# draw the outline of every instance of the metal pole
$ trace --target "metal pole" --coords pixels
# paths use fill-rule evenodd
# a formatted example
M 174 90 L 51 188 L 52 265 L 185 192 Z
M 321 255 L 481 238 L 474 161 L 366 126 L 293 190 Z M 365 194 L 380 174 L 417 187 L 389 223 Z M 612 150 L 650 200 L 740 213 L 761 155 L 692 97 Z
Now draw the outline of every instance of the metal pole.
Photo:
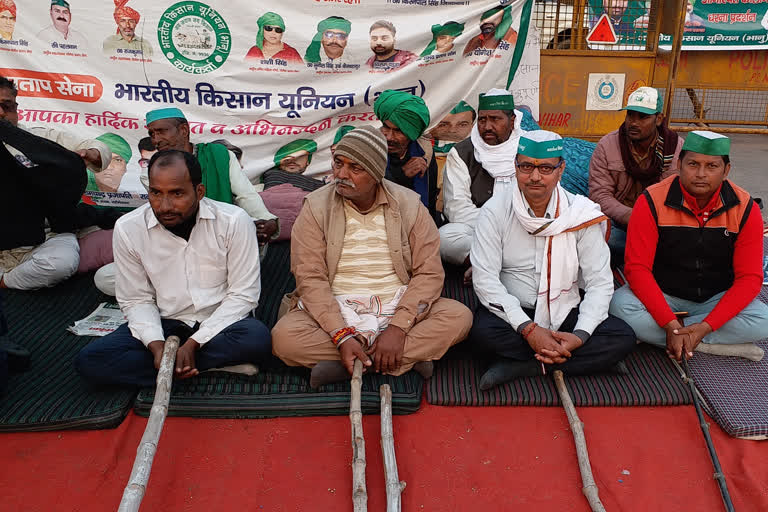
M 709 430 L 709 426 L 703 414 L 693 379 L 691 376 L 685 354 L 684 352 L 681 358 L 682 367 L 685 374 L 683 380 L 689 385 L 693 398 L 694 405 L 702 432 L 704 436 L 705 440 L 714 469 L 714 478 L 718 483 L 725 508 L 729 512 L 734 512 L 734 507 L 728 490 L 727 485 Z
M 672 88 L 677 75 L 679 61 L 681 52 L 682 40 L 684 32 L 684 22 L 687 4 L 687 0 L 677 0 L 678 6 L 675 25 L 676 29 L 672 43 L 672 49 L 669 72 L 666 85 L 664 103 L 664 116 L 667 126 L 671 111 Z

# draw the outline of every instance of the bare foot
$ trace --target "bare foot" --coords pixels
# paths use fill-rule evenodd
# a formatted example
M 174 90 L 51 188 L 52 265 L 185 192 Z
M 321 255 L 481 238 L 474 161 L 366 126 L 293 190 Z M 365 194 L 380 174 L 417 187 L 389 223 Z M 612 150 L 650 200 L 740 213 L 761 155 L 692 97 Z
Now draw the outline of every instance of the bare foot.
M 472 284 L 472 267 L 470 266 L 465 272 L 463 278 L 463 284 L 466 286 L 471 286 Z

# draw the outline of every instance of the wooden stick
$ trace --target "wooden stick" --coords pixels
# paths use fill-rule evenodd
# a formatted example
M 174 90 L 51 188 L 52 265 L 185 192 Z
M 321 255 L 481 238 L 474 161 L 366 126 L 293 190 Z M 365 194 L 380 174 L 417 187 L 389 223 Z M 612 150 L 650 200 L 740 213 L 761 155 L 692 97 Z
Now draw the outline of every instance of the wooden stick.
M 598 493 L 598 488 L 595 482 L 591 469 L 585 437 L 584 435 L 583 424 L 579 418 L 565 384 L 562 371 L 556 370 L 554 373 L 554 378 L 558 392 L 569 421 L 569 425 L 573 434 L 577 452 L 578 460 L 583 486 L 582 491 L 588 501 L 592 511 L 597 512 L 605 512 L 605 508 L 601 502 Z
M 353 507 L 354 512 L 367 512 L 367 493 L 365 477 L 366 462 L 365 453 L 365 444 L 363 432 L 361 402 L 362 370 L 363 370 L 362 361 L 356 359 L 354 365 L 353 374 L 351 380 L 350 413 L 352 447 L 353 449 L 352 469 L 353 475 Z
M 387 503 L 387 512 L 401 512 L 401 494 L 407 484 L 399 480 L 394 441 L 392 417 L 392 393 L 389 384 L 384 384 L 380 387 L 381 407 L 381 443 L 385 476 Z
M 178 336 L 172 335 L 165 341 L 160 368 L 158 372 L 155 396 L 146 428 L 140 443 L 130 477 L 117 512 L 137 512 L 145 493 L 157 447 L 165 419 L 167 415 L 175 360 L 180 340 Z

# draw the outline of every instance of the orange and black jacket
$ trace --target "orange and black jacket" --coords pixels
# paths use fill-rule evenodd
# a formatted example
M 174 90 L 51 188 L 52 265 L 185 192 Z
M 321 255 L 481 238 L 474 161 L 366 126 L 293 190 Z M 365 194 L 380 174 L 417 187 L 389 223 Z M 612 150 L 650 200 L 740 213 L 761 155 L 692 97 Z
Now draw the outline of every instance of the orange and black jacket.
M 699 303 L 706 301 L 719 293 L 726 292 L 705 320 L 715 330 L 736 315 L 758 295 L 762 284 L 763 227 L 759 209 L 746 191 L 725 180 L 713 199 L 708 217 L 704 221 L 693 212 L 698 209 L 694 202 L 686 198 L 677 176 L 672 176 L 647 189 L 635 204 L 629 224 L 625 257 L 625 273 L 631 289 L 643 303 L 659 325 L 663 326 L 676 318 L 661 293 Z

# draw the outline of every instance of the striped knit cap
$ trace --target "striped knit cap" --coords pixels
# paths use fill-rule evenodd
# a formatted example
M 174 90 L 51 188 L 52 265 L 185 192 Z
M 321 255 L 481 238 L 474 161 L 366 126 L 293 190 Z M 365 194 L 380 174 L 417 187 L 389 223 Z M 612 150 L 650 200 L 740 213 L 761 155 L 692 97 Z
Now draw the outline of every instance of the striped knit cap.
M 355 129 L 343 136 L 336 146 L 333 156 L 345 156 L 364 168 L 378 182 L 383 181 L 387 166 L 387 143 L 386 139 L 379 129 L 369 124 Z

